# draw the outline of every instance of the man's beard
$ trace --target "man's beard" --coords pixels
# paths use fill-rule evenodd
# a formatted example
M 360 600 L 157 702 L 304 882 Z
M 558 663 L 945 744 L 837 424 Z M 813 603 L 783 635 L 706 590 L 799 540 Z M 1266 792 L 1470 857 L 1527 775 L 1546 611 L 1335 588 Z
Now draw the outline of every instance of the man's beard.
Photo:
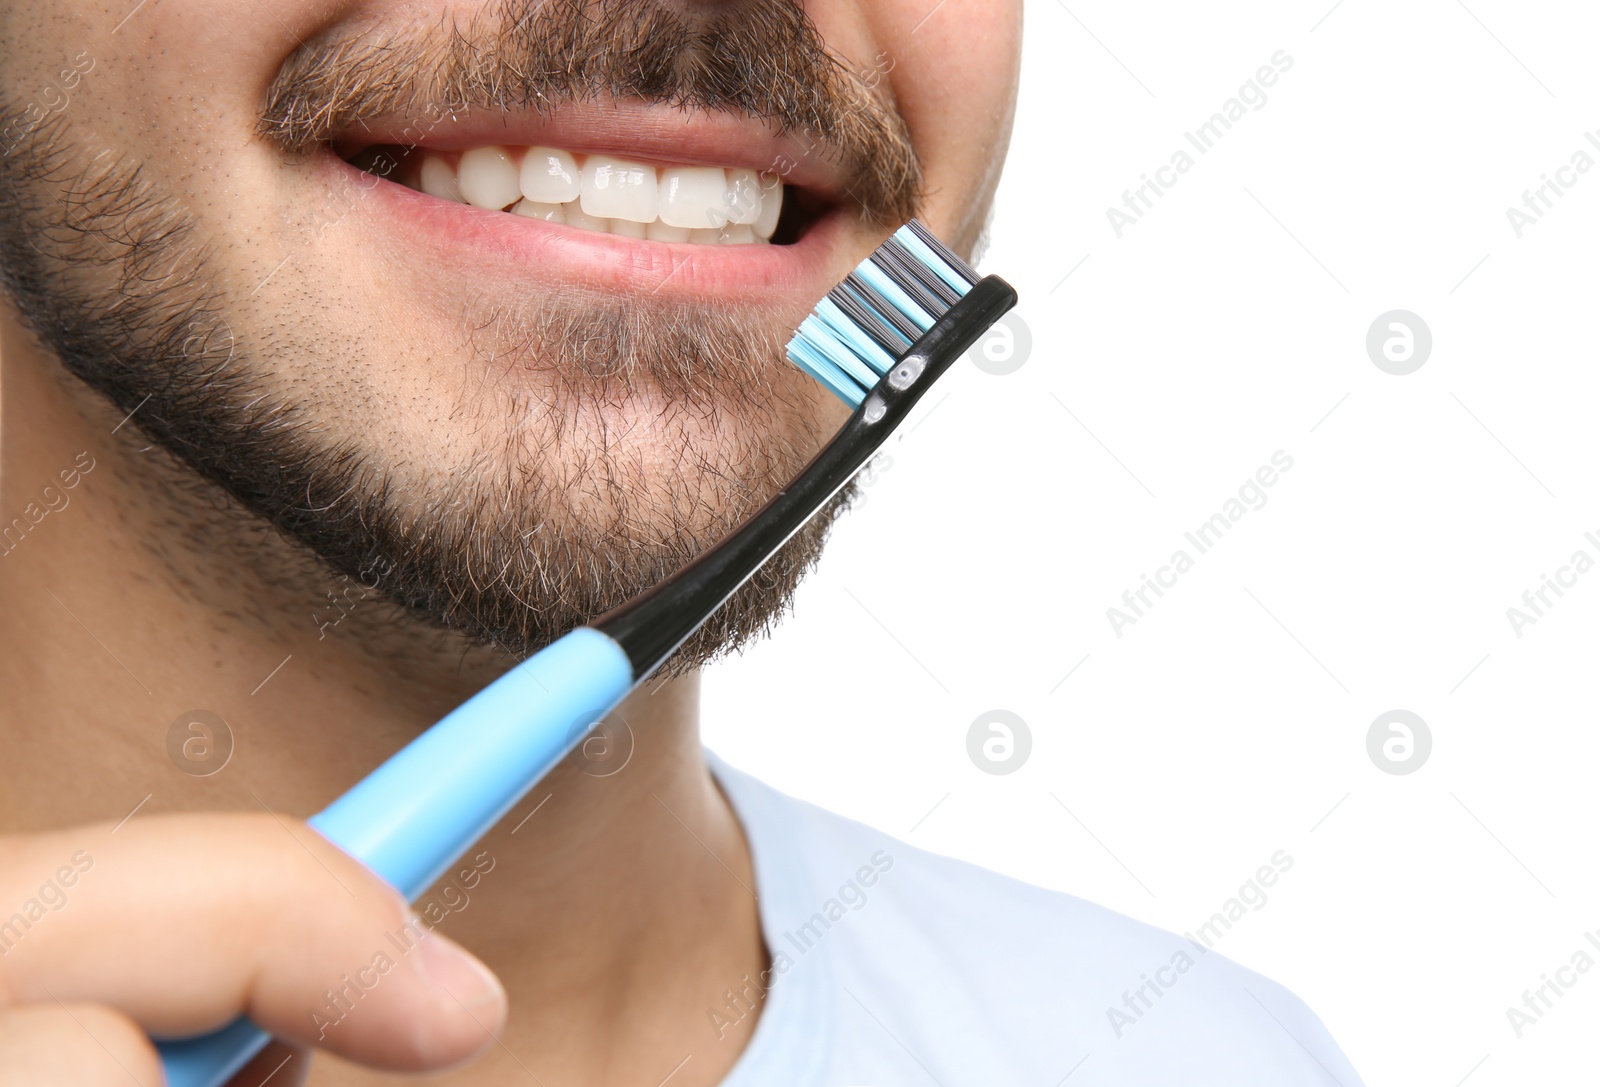
M 340 574 L 359 579 L 422 620 L 521 656 L 645 590 L 710 546 L 792 478 L 823 439 L 803 379 L 782 360 L 782 336 L 750 318 L 706 308 L 563 292 L 517 308 L 469 312 L 464 347 L 478 360 L 501 360 L 503 406 L 487 409 L 465 390 L 452 413 L 489 441 L 423 486 L 402 482 L 393 463 L 402 454 L 329 437 L 318 407 L 273 387 L 274 360 L 331 349 L 326 341 L 288 326 L 248 339 L 235 334 L 249 305 L 220 288 L 200 221 L 127 157 L 79 151 L 61 118 L 40 126 L 0 164 L 0 254 L 5 286 L 23 318 L 73 373 L 111 400 L 143 433 Z M 301 150 L 363 116 L 408 109 L 523 108 L 613 95 L 740 112 L 784 128 L 802 124 L 840 159 L 866 217 L 888 222 L 910 214 L 919 178 L 902 123 L 827 54 L 799 8 L 784 0 L 736 4 L 704 24 L 649 2 L 504 4 L 479 25 L 381 41 L 312 41 L 288 60 L 268 96 L 259 130 L 285 149 Z M 668 670 L 684 671 L 763 632 L 781 612 L 851 492 L 847 489 L 761 569 L 676 656 Z M 672 478 L 650 481 L 625 428 L 648 425 L 656 448 L 677 448 Z M 362 79 L 326 78 L 358 69 Z

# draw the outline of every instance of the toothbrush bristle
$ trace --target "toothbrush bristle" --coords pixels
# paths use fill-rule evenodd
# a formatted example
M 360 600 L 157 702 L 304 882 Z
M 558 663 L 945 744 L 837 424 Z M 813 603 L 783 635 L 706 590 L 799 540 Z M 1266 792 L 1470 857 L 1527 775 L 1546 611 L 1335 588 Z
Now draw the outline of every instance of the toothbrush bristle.
M 788 358 L 854 409 L 908 348 L 978 281 L 976 273 L 915 218 L 900 229 L 818 304 L 788 344 Z

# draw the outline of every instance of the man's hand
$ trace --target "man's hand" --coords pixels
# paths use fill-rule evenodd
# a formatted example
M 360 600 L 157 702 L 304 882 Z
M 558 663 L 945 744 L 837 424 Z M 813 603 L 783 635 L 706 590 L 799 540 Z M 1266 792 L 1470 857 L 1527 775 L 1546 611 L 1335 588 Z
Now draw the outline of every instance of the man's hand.
M 375 1068 L 400 1071 L 436 1070 L 464 1061 L 490 1045 L 506 1017 L 506 996 L 493 974 L 456 944 L 414 922 L 400 895 L 300 821 L 268 815 L 207 814 L 153 816 L 41 834 L 0 836 L 0 1086 L 56 1084 L 159 1087 L 160 1060 L 146 1033 L 167 1037 L 209 1032 L 243 1014 L 295 1049 L 272 1048 L 232 1081 L 239 1087 L 256 1087 L 294 1050 L 314 1045 Z M 302 1083 L 308 1063 L 303 1050 L 271 1078 L 272 1087 Z

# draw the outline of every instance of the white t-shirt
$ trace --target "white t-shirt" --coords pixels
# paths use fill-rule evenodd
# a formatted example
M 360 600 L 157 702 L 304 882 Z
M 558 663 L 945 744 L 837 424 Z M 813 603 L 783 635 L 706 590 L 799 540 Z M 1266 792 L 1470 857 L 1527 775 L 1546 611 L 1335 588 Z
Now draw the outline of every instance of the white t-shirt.
M 761 923 L 773 964 L 770 976 L 746 979 L 706 1016 L 713 1035 L 759 1010 L 755 1033 L 722 1087 L 1011 1087 L 1360 1087 L 1360 1079 L 1314 1014 L 1289 991 L 1188 939 L 1164 932 L 1084 901 L 923 851 L 775 790 L 707 753 L 713 771 L 741 821 L 752 850 Z

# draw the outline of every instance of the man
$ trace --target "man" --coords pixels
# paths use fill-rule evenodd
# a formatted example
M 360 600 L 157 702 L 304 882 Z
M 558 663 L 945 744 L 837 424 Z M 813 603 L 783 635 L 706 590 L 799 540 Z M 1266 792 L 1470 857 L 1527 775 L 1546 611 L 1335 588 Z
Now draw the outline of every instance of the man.
M 410 911 L 395 894 L 300 823 L 523 654 L 648 586 L 714 541 L 790 478 L 843 419 L 839 405 L 781 358 L 782 343 L 814 301 L 914 211 L 961 251 L 976 245 L 1008 140 L 1020 41 L 1020 5 L 1006 0 L 649 1 L 11 0 L 0 18 L 0 266 L 0 373 L 0 646 L 0 1083 L 160 1083 L 149 1035 L 194 1035 L 246 1014 L 279 1038 L 234 1083 L 373 1084 L 453 1068 L 448 1083 L 750 1085 L 1358 1082 L 1316 1020 L 1290 994 L 1194 945 L 1073 900 L 928 855 L 783 796 L 704 756 L 696 735 L 697 666 L 767 628 L 814 557 L 837 506 L 815 520 L 684 650 Z

